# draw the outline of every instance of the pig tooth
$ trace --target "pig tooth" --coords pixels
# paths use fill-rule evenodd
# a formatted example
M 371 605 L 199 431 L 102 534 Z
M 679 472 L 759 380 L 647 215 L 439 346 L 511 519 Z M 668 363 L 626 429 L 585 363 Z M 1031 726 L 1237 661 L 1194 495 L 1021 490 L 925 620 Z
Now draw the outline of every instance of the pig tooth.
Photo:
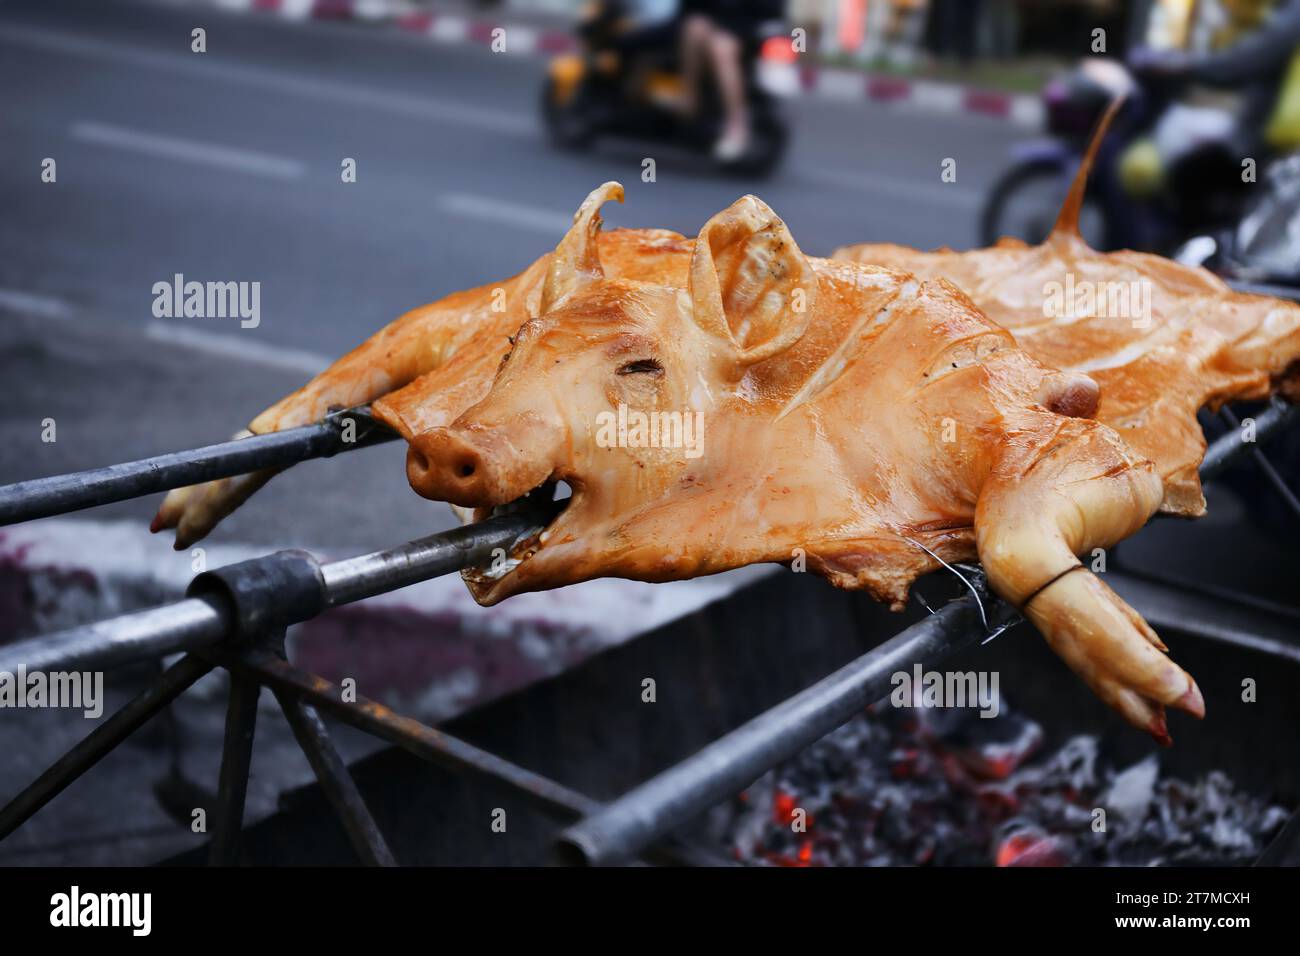
M 480 575 L 485 578 L 494 581 L 500 580 L 516 568 L 521 563 L 520 559 L 512 557 L 500 563 L 499 567 L 494 568 L 489 565 L 487 568 L 479 569 Z

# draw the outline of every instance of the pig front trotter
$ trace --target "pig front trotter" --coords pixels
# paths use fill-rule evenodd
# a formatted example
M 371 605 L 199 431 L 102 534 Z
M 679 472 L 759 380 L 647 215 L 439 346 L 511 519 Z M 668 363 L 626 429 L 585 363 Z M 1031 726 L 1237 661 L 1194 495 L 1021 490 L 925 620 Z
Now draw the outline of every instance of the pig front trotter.
M 235 510 L 282 469 L 272 468 L 173 489 L 166 494 L 150 525 L 150 532 L 155 533 L 175 529 L 174 550 L 183 550 L 203 539 L 224 518 Z M 249 436 L 251 432 L 243 430 L 232 437 L 237 439 Z

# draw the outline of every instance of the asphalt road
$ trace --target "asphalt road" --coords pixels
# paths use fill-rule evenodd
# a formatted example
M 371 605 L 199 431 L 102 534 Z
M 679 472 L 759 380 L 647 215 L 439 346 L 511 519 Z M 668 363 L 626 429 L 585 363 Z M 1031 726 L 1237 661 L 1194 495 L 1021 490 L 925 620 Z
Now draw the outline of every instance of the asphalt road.
M 760 194 L 786 219 L 805 251 L 824 255 L 840 243 L 878 238 L 925 246 L 971 244 L 981 191 L 1002 163 L 1011 127 L 990 118 L 910 115 L 867 104 L 789 101 L 796 139 L 787 167 L 771 181 L 754 183 L 718 177 L 693 159 L 670 156 L 653 144 L 614 144 L 580 156 L 555 152 L 544 143 L 535 112 L 544 59 L 493 53 L 476 46 L 434 46 L 424 40 L 347 24 L 281 22 L 273 18 L 129 3 L 46 2 L 0 4 L 0 191 L 7 199 L 0 227 L 0 301 L 95 322 L 151 323 L 152 285 L 181 272 L 188 279 L 261 282 L 261 326 L 242 330 L 226 319 L 175 320 L 164 334 L 232 335 L 239 343 L 334 357 L 412 305 L 517 272 L 555 243 L 583 195 L 600 182 L 615 178 L 628 185 L 627 205 L 608 214 L 612 225 L 655 225 L 692 233 L 711 215 L 749 190 Z M 190 29 L 199 24 L 208 31 L 208 53 L 190 53 Z M 958 160 L 958 183 L 940 182 L 941 160 Z M 40 182 L 43 158 L 57 159 L 57 184 Z M 357 160 L 358 182 L 341 183 L 342 158 Z M 640 182 L 641 160 L 656 158 L 657 182 Z

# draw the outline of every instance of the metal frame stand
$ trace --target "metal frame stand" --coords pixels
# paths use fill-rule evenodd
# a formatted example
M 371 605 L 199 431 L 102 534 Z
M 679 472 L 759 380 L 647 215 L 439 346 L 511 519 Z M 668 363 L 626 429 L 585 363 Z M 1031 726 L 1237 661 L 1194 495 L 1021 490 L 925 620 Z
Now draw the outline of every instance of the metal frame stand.
M 105 721 L 0 810 L 2 840 L 215 666 L 232 676 L 209 862 L 217 866 L 237 863 L 260 689 L 270 687 L 361 862 L 385 866 L 397 862 L 321 721 L 322 713 L 399 746 L 423 760 L 492 781 L 568 824 L 558 846 L 562 859 L 572 863 L 616 863 L 639 859 L 667 864 L 730 865 L 706 852 L 681 846 L 667 834 L 835 728 L 885 693 L 890 673 L 917 663 L 927 665 L 1016 620 L 1014 612 L 988 593 L 955 601 L 852 663 L 607 805 L 360 696 L 345 700 L 340 687 L 291 665 L 284 657 L 284 629 L 332 608 L 481 563 L 498 547 L 508 548 L 539 525 L 537 515 L 513 513 L 369 554 L 324 564 L 302 551 L 283 551 L 200 574 L 179 602 L 0 647 L 0 671 L 103 668 L 180 651 L 187 653 L 146 690 Z M 364 412 L 355 409 L 313 426 L 105 469 L 0 487 L 0 526 L 258 468 L 276 467 L 393 437 L 376 424 L 367 425 L 361 442 L 343 443 L 341 421 Z M 1207 451 L 1201 473 L 1207 479 L 1248 453 L 1260 463 L 1258 445 L 1296 420 L 1300 410 L 1276 400 L 1256 420 L 1255 443 L 1244 442 L 1239 428 L 1219 438 Z M 1279 653 L 1275 640 L 1244 637 L 1238 643 Z M 1300 511 L 1294 495 L 1268 467 L 1293 509 Z

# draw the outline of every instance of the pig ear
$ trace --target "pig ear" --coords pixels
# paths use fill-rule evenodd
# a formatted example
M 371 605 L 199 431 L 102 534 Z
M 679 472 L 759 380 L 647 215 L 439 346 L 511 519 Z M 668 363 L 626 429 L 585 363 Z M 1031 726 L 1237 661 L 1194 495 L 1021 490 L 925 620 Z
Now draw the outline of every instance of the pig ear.
M 699 234 L 691 262 L 690 283 L 695 320 L 702 329 L 734 345 L 738 364 L 746 366 L 776 355 L 793 345 L 807 331 L 818 283 L 814 272 L 782 220 L 763 201 L 747 195 L 708 221 Z
M 604 276 L 598 251 L 598 235 L 602 222 L 599 210 L 603 203 L 612 198 L 623 203 L 625 190 L 618 182 L 607 182 L 590 193 L 574 215 L 573 224 L 555 250 L 542 291 L 539 313 L 544 314 L 561 300 L 582 286 Z

